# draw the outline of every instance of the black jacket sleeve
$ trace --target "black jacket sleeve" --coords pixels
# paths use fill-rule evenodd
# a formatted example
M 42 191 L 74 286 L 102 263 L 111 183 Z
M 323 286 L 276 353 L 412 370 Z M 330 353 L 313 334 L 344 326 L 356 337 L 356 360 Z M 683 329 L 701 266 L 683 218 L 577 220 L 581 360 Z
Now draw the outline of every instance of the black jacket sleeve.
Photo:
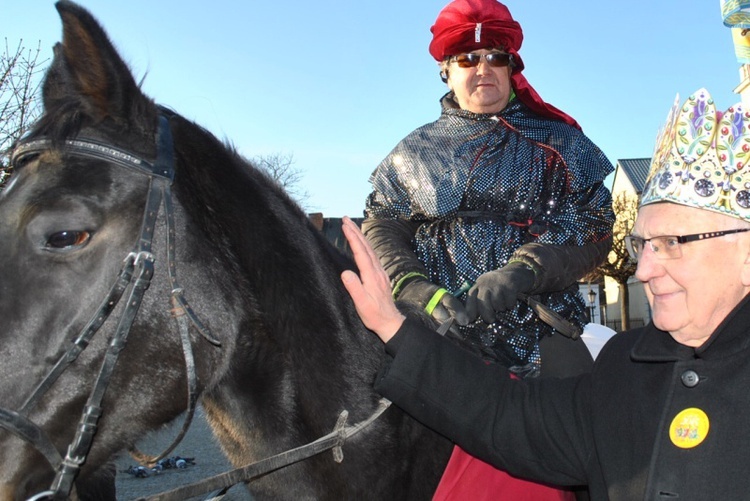
M 386 344 L 386 350 L 393 358 L 388 360 L 379 373 L 375 386 L 377 391 L 424 424 L 452 440 L 471 454 L 514 475 L 557 485 L 581 485 L 587 482 L 586 464 L 592 450 L 590 415 L 590 374 L 564 379 L 553 378 L 528 380 L 511 379 L 507 371 L 498 364 L 488 364 L 414 321 L 408 319 L 393 339 Z
M 361 225 L 362 230 L 391 280 L 392 287 L 407 273 L 419 273 L 425 276 L 429 276 L 425 267 L 413 251 L 412 242 L 420 223 L 401 218 L 396 219 L 366 218 Z
M 605 260 L 612 246 L 612 240 L 611 236 L 601 241 L 589 243 L 582 246 L 560 245 L 533 242 L 525 244 L 515 251 L 509 261 L 519 261 L 531 267 L 537 276 L 530 294 L 536 294 L 563 290 L 595 269 Z
M 605 260 L 611 248 L 612 240 L 611 236 L 601 241 L 589 243 L 582 246 L 553 244 L 533 242 L 524 245 L 514 252 L 510 260 L 523 262 L 534 270 L 536 277 L 530 294 L 536 294 L 563 290 L 592 271 Z M 421 222 L 404 219 L 368 218 L 362 222 L 362 231 L 367 238 L 394 285 L 406 274 L 415 272 L 428 276 L 427 270 L 413 251 L 412 242 Z

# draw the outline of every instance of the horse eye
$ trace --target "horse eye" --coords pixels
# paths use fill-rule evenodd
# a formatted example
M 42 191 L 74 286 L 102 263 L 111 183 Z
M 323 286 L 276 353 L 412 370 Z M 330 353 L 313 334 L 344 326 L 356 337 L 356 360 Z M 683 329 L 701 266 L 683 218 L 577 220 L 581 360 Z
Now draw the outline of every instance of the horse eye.
M 15 169 L 19 169 L 25 165 L 29 163 L 39 157 L 39 153 L 28 153 L 16 159 L 13 166 Z
M 78 231 L 63 231 L 55 233 L 49 237 L 46 243 L 46 247 L 52 249 L 68 249 L 76 247 L 81 247 L 88 243 L 91 237 L 90 231 L 80 230 Z

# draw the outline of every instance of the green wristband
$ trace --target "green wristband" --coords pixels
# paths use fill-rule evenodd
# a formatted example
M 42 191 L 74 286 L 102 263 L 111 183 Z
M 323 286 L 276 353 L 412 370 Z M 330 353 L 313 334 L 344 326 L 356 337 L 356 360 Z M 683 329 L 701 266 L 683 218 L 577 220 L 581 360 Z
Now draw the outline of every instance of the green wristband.
M 439 288 L 427 304 L 425 308 L 426 313 L 431 315 L 434 310 L 437 306 L 442 298 L 448 291 L 443 288 Z
M 421 273 L 417 272 L 410 272 L 403 276 L 395 285 L 392 292 L 392 298 L 397 299 L 399 294 L 405 285 L 410 282 L 416 278 L 420 278 L 427 279 L 427 276 Z

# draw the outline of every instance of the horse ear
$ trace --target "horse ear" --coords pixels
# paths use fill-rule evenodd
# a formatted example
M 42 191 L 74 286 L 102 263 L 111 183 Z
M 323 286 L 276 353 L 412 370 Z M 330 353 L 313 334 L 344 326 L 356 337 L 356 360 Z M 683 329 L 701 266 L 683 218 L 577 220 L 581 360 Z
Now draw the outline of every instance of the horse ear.
M 140 91 L 129 69 L 117 52 L 102 27 L 89 12 L 72 2 L 66 0 L 55 3 L 63 24 L 63 42 L 55 47 L 53 62 L 45 80 L 43 93 L 44 105 L 47 110 L 73 103 L 96 123 L 108 117 L 119 121 L 127 118 L 134 104 L 145 98 Z

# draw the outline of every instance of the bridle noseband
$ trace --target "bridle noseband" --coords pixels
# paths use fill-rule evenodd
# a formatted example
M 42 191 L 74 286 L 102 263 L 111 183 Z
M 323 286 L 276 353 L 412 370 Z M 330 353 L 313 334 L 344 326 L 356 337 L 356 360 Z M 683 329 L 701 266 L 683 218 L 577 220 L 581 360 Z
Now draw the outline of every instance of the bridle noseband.
M 160 107 L 159 122 L 156 135 L 157 155 L 155 162 L 151 163 L 131 153 L 111 146 L 94 139 L 82 138 L 66 140 L 59 147 L 64 153 L 107 161 L 149 176 L 149 188 L 139 235 L 132 251 L 126 256 L 117 278 L 96 312 L 74 340 L 72 345 L 27 399 L 18 412 L 0 408 L 0 426 L 29 443 L 47 459 L 56 471 L 56 476 L 50 489 L 31 498 L 62 500 L 67 499 L 73 489 L 75 479 L 86 459 L 102 413 L 102 402 L 120 353 L 123 349 L 145 293 L 149 287 L 154 273 L 154 257 L 151 252 L 154 232 L 158 215 L 163 205 L 167 229 L 167 254 L 172 312 L 177 320 L 187 369 L 188 391 L 188 406 L 183 428 L 171 446 L 155 457 L 134 453 L 142 462 L 156 462 L 174 449 L 186 433 L 192 419 L 197 401 L 197 379 L 189 336 L 189 324 L 194 325 L 205 339 L 217 347 L 221 345 L 198 318 L 188 304 L 176 279 L 174 213 L 170 187 L 174 179 L 174 151 L 170 122 L 173 113 Z M 106 352 L 98 375 L 83 412 L 73 440 L 68 447 L 67 455 L 63 459 L 43 431 L 26 417 L 32 409 L 60 376 L 77 358 L 110 315 L 129 288 L 127 301 Z M 50 139 L 42 138 L 23 142 L 14 149 L 11 159 L 12 165 L 56 146 Z

